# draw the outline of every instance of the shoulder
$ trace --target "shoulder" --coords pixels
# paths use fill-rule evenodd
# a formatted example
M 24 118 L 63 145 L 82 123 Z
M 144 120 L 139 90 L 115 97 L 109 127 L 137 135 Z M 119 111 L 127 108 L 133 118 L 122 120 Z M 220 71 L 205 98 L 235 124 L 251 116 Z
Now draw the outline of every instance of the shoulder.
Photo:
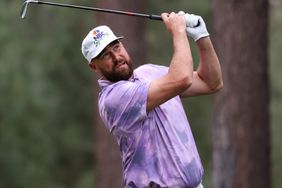
M 101 103 L 104 105 L 108 104 L 113 105 L 119 105 L 125 103 L 126 103 L 134 98 L 137 99 L 141 96 L 145 96 L 147 92 L 148 88 L 148 83 L 139 81 L 120 81 L 118 82 L 108 86 L 102 90 L 99 94 L 99 103 Z
M 157 78 L 166 74 L 167 74 L 168 70 L 168 67 L 160 65 L 148 64 L 144 64 L 135 69 L 134 73 L 139 77 L 153 78 Z
M 142 65 L 135 69 L 136 72 L 149 71 L 155 71 L 159 72 L 157 71 L 167 70 L 168 68 L 168 67 L 161 65 L 149 64 L 145 64 L 143 65 Z
M 120 81 L 115 83 L 114 83 L 110 85 L 109 85 L 103 89 L 100 93 L 100 97 L 103 96 L 110 96 L 114 98 L 115 98 L 121 95 L 125 92 L 131 87 L 135 84 L 134 83 L 130 81 Z
M 118 125 L 132 125 L 138 118 L 145 117 L 146 113 L 146 104 L 147 98 L 148 84 L 144 82 L 120 81 L 105 88 L 100 92 L 98 102 L 98 106 L 100 115 L 107 127 L 112 131 L 114 126 Z

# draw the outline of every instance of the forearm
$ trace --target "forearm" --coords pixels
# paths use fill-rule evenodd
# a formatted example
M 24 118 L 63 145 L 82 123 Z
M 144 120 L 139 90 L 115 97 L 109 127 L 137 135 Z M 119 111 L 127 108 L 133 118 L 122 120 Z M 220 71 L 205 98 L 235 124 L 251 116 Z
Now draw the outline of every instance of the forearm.
M 199 52 L 200 57 L 200 61 L 199 65 L 197 69 L 197 72 L 199 76 L 207 85 L 211 90 L 217 90 L 217 89 L 222 87 L 223 85 L 222 75 L 221 70 L 220 64 L 217 56 L 211 41 L 209 37 L 205 37 L 197 41 L 198 52 Z
M 185 28 L 185 18 L 180 16 L 173 13 L 168 14 L 163 12 L 162 17 L 163 21 L 167 29 L 171 34 L 173 41 L 173 57 L 172 57 L 169 69 L 168 74 L 158 78 L 151 81 L 148 92 L 147 99 L 147 107 L 146 105 L 147 112 L 156 107 L 162 104 L 172 98 L 182 93 L 186 89 L 190 87 L 192 83 L 192 76 L 193 64 L 190 49 L 189 43 L 186 35 Z
M 188 79 L 188 81 L 192 81 L 193 69 L 193 62 L 189 43 L 186 34 L 185 30 L 173 35 L 173 49 L 174 49 L 172 58 L 169 69 L 169 75 L 173 77 L 174 80 Z

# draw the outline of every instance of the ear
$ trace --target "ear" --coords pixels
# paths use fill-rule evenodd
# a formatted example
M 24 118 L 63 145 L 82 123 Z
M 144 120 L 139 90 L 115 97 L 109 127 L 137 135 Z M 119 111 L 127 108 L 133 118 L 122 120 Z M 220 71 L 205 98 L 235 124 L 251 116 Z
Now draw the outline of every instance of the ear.
M 89 64 L 89 67 L 94 70 L 98 69 L 97 68 L 94 62 L 92 60 Z
M 100 75 L 100 73 L 99 69 L 97 65 L 94 61 L 92 61 L 89 63 L 89 67 L 93 70 L 98 74 Z

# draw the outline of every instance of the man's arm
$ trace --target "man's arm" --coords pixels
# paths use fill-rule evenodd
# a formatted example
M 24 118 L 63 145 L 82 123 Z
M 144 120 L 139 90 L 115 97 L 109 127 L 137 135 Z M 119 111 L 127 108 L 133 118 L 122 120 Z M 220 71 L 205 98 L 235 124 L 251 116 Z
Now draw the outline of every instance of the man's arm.
M 168 14 L 163 12 L 162 18 L 167 29 L 171 34 L 173 42 L 173 54 L 171 62 L 169 68 L 168 73 L 164 76 L 151 82 L 149 88 L 147 99 L 147 112 L 156 107 L 160 105 L 170 99 L 178 95 L 188 88 L 192 84 L 193 68 L 193 62 L 190 47 L 185 30 L 186 26 L 184 17 L 178 15 L 174 13 Z
M 186 24 L 190 22 L 198 22 L 197 27 L 186 27 L 187 35 L 193 39 L 196 43 L 200 60 L 197 70 L 193 72 L 193 78 L 191 87 L 187 88 L 181 95 L 183 97 L 187 97 L 213 93 L 217 91 L 223 87 L 223 83 L 221 69 L 220 64 L 218 58 L 211 41 L 204 21 L 201 16 L 186 13 L 184 15 L 186 22 Z
M 219 61 L 211 41 L 209 37 L 205 37 L 200 39 L 196 42 L 197 44 L 198 51 L 200 56 L 200 62 L 198 67 L 196 71 L 193 72 L 193 76 L 192 85 L 182 93 L 181 92 L 181 97 L 187 97 L 200 95 L 213 93 L 219 90 L 223 87 L 223 83 L 221 69 Z

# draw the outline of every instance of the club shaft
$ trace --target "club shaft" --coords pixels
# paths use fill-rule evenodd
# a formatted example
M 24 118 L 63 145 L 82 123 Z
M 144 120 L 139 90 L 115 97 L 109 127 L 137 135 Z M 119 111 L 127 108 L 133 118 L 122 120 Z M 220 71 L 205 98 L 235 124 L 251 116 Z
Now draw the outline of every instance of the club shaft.
M 33 2 L 30 3 L 32 3 L 43 4 L 53 6 L 65 7 L 79 9 L 95 11 L 99 11 L 102 12 L 118 14 L 130 16 L 133 16 L 147 18 L 155 20 L 162 20 L 161 16 L 157 15 L 152 15 L 139 13 L 131 12 L 121 11 L 117 10 L 107 9 L 92 7 L 82 6 L 69 4 L 59 3 L 50 2 L 42 1 L 37 1 Z

